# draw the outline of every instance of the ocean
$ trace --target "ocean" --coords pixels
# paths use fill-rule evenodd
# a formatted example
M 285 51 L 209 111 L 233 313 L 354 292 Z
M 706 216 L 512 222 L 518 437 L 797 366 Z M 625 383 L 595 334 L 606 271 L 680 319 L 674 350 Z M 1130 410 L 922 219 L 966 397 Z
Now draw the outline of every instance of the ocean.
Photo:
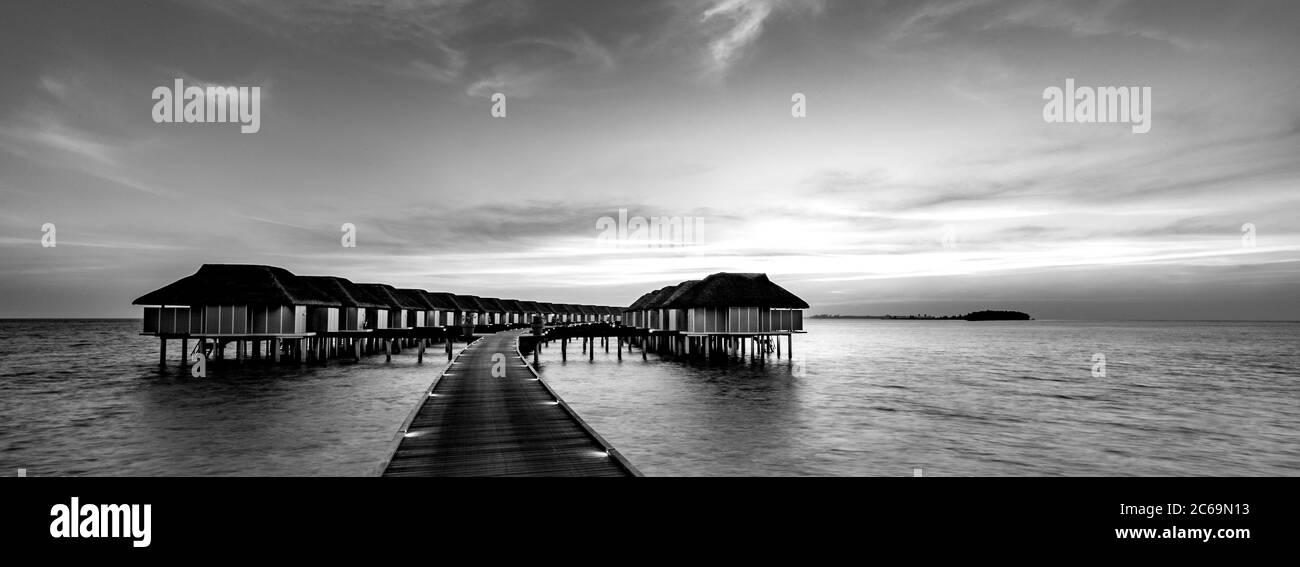
M 809 320 L 806 334 L 794 337 L 794 360 L 689 362 L 625 352 L 622 362 L 601 350 L 591 362 L 572 345 L 565 363 L 556 344 L 540 352 L 542 377 L 593 427 L 648 476 L 1181 476 L 1292 476 L 1300 472 L 1300 322 L 1012 322 Z M 376 474 L 402 423 L 445 362 L 435 355 L 417 366 L 413 352 L 321 366 L 213 364 L 206 379 L 190 378 L 174 340 L 169 346 L 169 366 L 159 371 L 156 338 L 139 336 L 139 320 L 1 320 L 0 330 L 0 465 L 3 474 L 37 476 L 351 476 Z M 1097 355 L 1105 356 L 1105 376 L 1100 376 Z

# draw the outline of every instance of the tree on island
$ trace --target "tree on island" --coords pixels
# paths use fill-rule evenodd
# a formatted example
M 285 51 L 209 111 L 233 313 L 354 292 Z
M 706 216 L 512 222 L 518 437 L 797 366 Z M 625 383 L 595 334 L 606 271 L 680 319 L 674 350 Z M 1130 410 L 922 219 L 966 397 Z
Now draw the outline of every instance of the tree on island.
M 1022 312 L 1014 311 L 985 310 L 970 313 L 965 316 L 965 320 L 970 321 L 1002 321 L 1029 320 L 1033 319 L 1027 314 Z
M 1016 311 L 992 310 L 983 310 L 961 315 L 948 315 L 934 316 L 927 314 L 901 315 L 856 315 L 820 314 L 811 316 L 812 319 L 875 319 L 898 320 L 955 320 L 978 321 L 1027 320 L 1033 320 L 1028 314 Z

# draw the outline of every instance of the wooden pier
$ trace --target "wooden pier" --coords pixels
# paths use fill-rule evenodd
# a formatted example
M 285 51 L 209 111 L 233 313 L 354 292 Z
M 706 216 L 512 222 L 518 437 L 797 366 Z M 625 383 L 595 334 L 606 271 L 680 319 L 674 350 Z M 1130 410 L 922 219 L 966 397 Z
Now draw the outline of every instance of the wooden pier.
M 639 471 L 584 422 L 539 377 L 518 351 L 517 341 L 522 331 L 507 331 L 485 336 L 462 351 L 436 380 L 401 431 L 397 446 L 383 469 L 383 476 L 640 476 Z

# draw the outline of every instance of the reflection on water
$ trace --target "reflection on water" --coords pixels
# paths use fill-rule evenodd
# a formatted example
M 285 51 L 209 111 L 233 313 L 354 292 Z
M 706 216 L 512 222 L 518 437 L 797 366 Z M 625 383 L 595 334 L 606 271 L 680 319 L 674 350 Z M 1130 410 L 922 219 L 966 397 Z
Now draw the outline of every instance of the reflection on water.
M 370 475 L 386 456 L 397 429 L 443 364 L 438 360 L 417 367 L 413 354 L 396 355 L 390 365 L 374 356 L 358 364 L 332 362 L 326 366 L 209 364 L 207 379 L 189 378 L 188 368 L 179 364 L 178 343 L 169 344 L 170 365 L 162 372 L 157 365 L 157 339 L 138 336 L 139 321 L 0 321 L 0 337 L 7 346 L 0 368 L 0 414 L 6 426 L 0 436 L 0 471 L 26 467 L 29 476 L 72 475 Z
M 1285 323 L 1106 323 L 811 320 L 808 335 L 795 337 L 795 358 L 759 366 L 750 364 L 708 365 L 626 355 L 623 363 L 599 350 L 594 363 L 577 356 L 562 364 L 557 346 L 542 352 L 543 377 L 589 422 L 647 475 L 865 475 L 908 476 L 918 467 L 928 476 L 963 475 L 1291 475 L 1300 470 L 1296 429 L 1300 424 L 1300 325 Z M 1107 354 L 1107 377 L 1092 377 L 1092 354 Z
M 596 429 L 648 475 L 909 475 L 918 467 L 928 476 L 973 475 L 1293 475 L 1300 470 L 1300 325 L 1288 323 L 1136 323 L 901 321 L 810 321 L 809 334 L 794 338 L 795 358 L 761 365 L 692 363 L 598 352 L 593 363 L 578 355 L 561 364 L 557 344 L 542 352 L 542 376 Z M 156 339 L 138 336 L 139 321 L 0 321 L 0 471 L 24 468 L 32 475 L 369 475 L 387 455 L 398 428 L 442 366 L 441 360 L 417 367 L 413 354 L 320 366 L 212 365 L 207 379 L 191 379 L 172 343 L 172 366 L 158 371 Z M 1106 354 L 1107 377 L 1091 376 L 1093 354 Z

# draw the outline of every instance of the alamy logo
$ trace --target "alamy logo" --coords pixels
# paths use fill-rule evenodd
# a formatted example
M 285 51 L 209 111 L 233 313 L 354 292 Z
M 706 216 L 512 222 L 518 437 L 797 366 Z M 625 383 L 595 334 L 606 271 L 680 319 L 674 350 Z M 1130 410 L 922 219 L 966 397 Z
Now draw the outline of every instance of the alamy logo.
M 608 216 L 600 217 L 596 222 L 598 245 L 622 247 L 624 242 L 641 242 L 647 247 L 675 247 L 702 243 L 703 217 L 653 217 L 647 218 L 639 216 L 629 218 L 627 209 L 619 209 L 617 219 Z
M 1129 123 L 1133 133 L 1144 134 L 1151 130 L 1152 100 L 1151 87 L 1076 87 L 1074 78 L 1067 78 L 1064 90 L 1054 85 L 1043 90 L 1043 99 L 1047 101 L 1043 110 L 1043 119 L 1049 123 Z
M 134 547 L 148 547 L 151 542 L 151 505 L 131 505 L 79 504 L 79 497 L 71 497 L 69 505 L 57 504 L 51 508 L 50 515 L 54 518 L 50 526 L 50 536 L 55 538 L 132 538 Z
M 153 89 L 152 98 L 156 101 L 151 114 L 155 123 L 239 123 L 241 133 L 257 133 L 260 129 L 260 87 L 232 87 L 210 86 L 205 88 L 197 86 L 184 86 L 183 79 L 177 78 L 174 82 L 174 87 L 160 86 Z

